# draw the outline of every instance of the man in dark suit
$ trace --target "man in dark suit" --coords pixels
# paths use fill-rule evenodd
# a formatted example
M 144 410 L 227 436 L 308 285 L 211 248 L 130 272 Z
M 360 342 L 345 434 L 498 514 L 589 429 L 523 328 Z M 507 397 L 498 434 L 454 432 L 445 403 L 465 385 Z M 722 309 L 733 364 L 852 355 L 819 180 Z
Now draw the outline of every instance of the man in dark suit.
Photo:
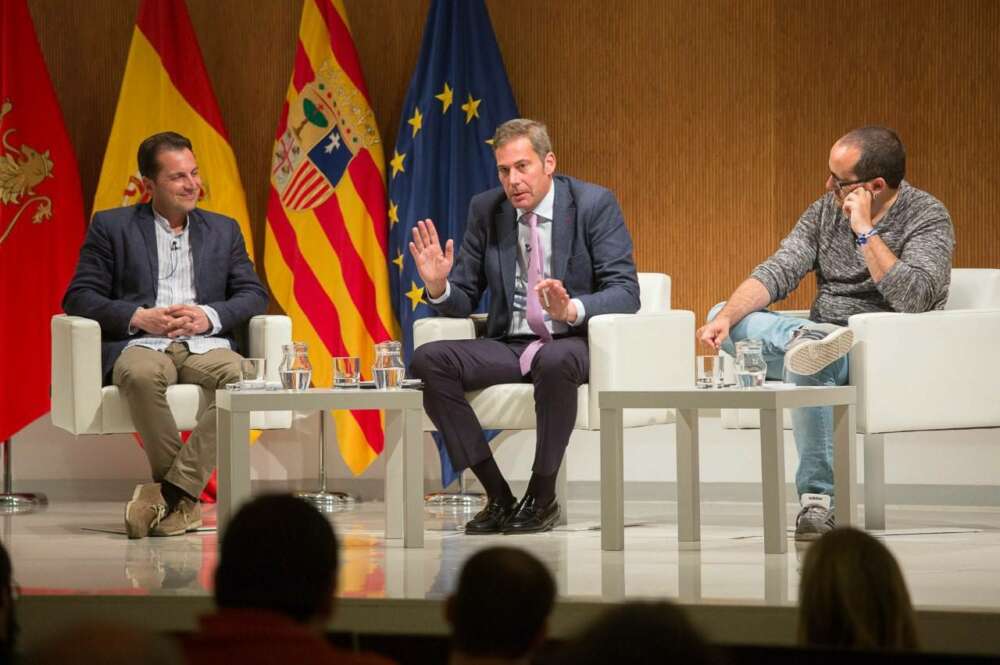
M 501 187 L 479 194 L 470 203 L 469 221 L 461 249 L 455 257 L 453 239 L 442 248 L 431 219 L 415 225 L 410 250 L 432 306 L 443 316 L 464 317 L 472 313 L 488 289 L 490 296 L 486 338 L 460 341 L 439 341 L 421 346 L 414 354 L 410 371 L 425 382 L 424 409 L 442 435 L 455 468 L 470 467 L 487 491 L 488 505 L 466 525 L 466 533 L 523 533 L 550 530 L 560 516 L 554 482 L 577 415 L 577 387 L 589 379 L 588 319 L 606 313 L 635 313 L 639 307 L 639 291 L 630 237 L 614 195 L 606 189 L 555 173 L 556 159 L 544 124 L 517 118 L 498 127 L 493 144 Z M 537 438 L 533 472 L 525 496 L 517 502 L 495 462 L 478 421 L 463 393 L 498 383 L 533 382 L 537 424 Z
M 95 319 L 101 326 L 104 381 L 120 387 L 151 465 L 154 483 L 138 485 L 124 513 L 128 537 L 179 535 L 202 525 L 198 498 L 214 467 L 216 454 L 215 390 L 240 378 L 240 359 L 233 331 L 267 308 L 267 295 L 248 257 L 237 221 L 196 208 L 202 187 L 190 140 L 174 132 L 165 132 L 148 137 L 138 148 L 138 167 L 152 202 L 95 213 L 92 219 L 74 277 L 63 299 L 63 309 L 69 314 Z M 202 387 L 208 404 L 185 446 L 166 400 L 167 386 L 177 383 L 193 383 Z

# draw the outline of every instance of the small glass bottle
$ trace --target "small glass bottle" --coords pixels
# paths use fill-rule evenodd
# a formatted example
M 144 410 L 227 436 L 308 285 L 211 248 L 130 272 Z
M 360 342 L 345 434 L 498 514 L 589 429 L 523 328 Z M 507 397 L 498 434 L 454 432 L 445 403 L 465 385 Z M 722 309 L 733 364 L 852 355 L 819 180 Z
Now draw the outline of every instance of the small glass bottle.
M 762 352 L 762 341 L 750 339 L 736 343 L 736 370 L 737 386 L 745 388 L 762 386 L 766 379 L 767 365 Z
M 372 373 L 376 388 L 382 390 L 396 390 L 400 388 L 405 374 L 405 369 L 402 357 L 402 347 L 399 341 L 386 341 L 375 345 L 376 354 Z
M 279 375 L 283 388 L 287 390 L 300 391 L 308 389 L 311 383 L 312 367 L 308 355 L 308 345 L 303 342 L 293 342 L 282 346 L 283 358 L 279 368 Z

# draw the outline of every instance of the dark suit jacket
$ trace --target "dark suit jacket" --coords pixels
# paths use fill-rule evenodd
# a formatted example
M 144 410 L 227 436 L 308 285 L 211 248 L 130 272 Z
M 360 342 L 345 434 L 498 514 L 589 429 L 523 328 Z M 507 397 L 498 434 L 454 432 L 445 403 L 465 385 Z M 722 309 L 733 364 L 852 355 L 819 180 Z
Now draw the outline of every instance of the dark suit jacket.
M 67 290 L 62 303 L 65 313 L 94 319 L 100 324 L 102 336 L 102 366 L 105 382 L 109 381 L 112 367 L 130 339 L 146 333 L 128 334 L 129 323 L 137 307 L 151 308 L 155 306 L 157 292 L 158 260 L 152 206 L 146 203 L 96 213 L 91 221 L 74 277 Z M 218 313 L 221 324 L 219 335 L 228 338 L 234 349 L 238 351 L 234 330 L 247 322 L 252 316 L 265 313 L 268 301 L 267 293 L 257 276 L 247 254 L 241 231 L 236 221 L 226 216 L 196 209 L 188 215 L 197 304 L 212 306 Z
M 561 280 L 571 297 L 580 299 L 586 311 L 586 319 L 582 325 L 571 327 L 569 334 L 587 335 L 587 322 L 591 317 L 609 313 L 634 313 L 640 308 L 639 289 L 633 257 L 633 246 L 619 206 L 613 194 L 607 189 L 566 176 L 556 175 L 553 181 L 555 195 L 552 228 L 552 277 Z M 484 292 L 489 288 L 490 294 L 486 336 L 497 338 L 505 335 L 509 327 L 514 295 L 517 248 L 516 211 L 500 187 L 474 196 L 471 202 L 466 232 L 449 278 L 451 289 L 448 299 L 434 307 L 439 314 L 451 317 L 465 317 L 475 310 Z

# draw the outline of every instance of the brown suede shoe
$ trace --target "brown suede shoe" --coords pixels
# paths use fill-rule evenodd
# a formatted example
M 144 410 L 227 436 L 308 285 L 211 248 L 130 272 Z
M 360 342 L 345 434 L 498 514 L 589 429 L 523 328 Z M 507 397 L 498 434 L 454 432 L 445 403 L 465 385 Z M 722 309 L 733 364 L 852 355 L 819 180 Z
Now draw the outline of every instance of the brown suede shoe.
M 138 484 L 134 491 L 132 499 L 126 505 L 124 518 L 127 536 L 133 539 L 146 537 L 150 532 L 163 518 L 166 512 L 166 503 L 163 497 L 158 483 Z
M 202 526 L 202 517 L 199 502 L 186 496 L 180 499 L 175 509 L 165 516 L 149 533 L 153 536 L 171 536 L 182 535 L 189 531 L 193 531 Z

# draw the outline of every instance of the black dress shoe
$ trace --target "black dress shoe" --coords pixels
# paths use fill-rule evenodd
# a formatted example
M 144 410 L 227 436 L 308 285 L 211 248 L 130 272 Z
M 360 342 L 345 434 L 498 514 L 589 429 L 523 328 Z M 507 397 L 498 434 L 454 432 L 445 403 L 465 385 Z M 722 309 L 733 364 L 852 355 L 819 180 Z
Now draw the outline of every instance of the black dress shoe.
M 551 530 L 559 518 L 560 512 L 559 505 L 554 497 L 547 505 L 541 506 L 532 495 L 526 495 L 518 505 L 516 513 L 507 523 L 503 531 L 506 534 L 534 533 Z
M 518 505 L 516 499 L 512 498 L 501 500 L 491 499 L 483 510 L 478 513 L 465 525 L 465 534 L 494 534 L 501 533 L 508 520 L 512 517 Z

